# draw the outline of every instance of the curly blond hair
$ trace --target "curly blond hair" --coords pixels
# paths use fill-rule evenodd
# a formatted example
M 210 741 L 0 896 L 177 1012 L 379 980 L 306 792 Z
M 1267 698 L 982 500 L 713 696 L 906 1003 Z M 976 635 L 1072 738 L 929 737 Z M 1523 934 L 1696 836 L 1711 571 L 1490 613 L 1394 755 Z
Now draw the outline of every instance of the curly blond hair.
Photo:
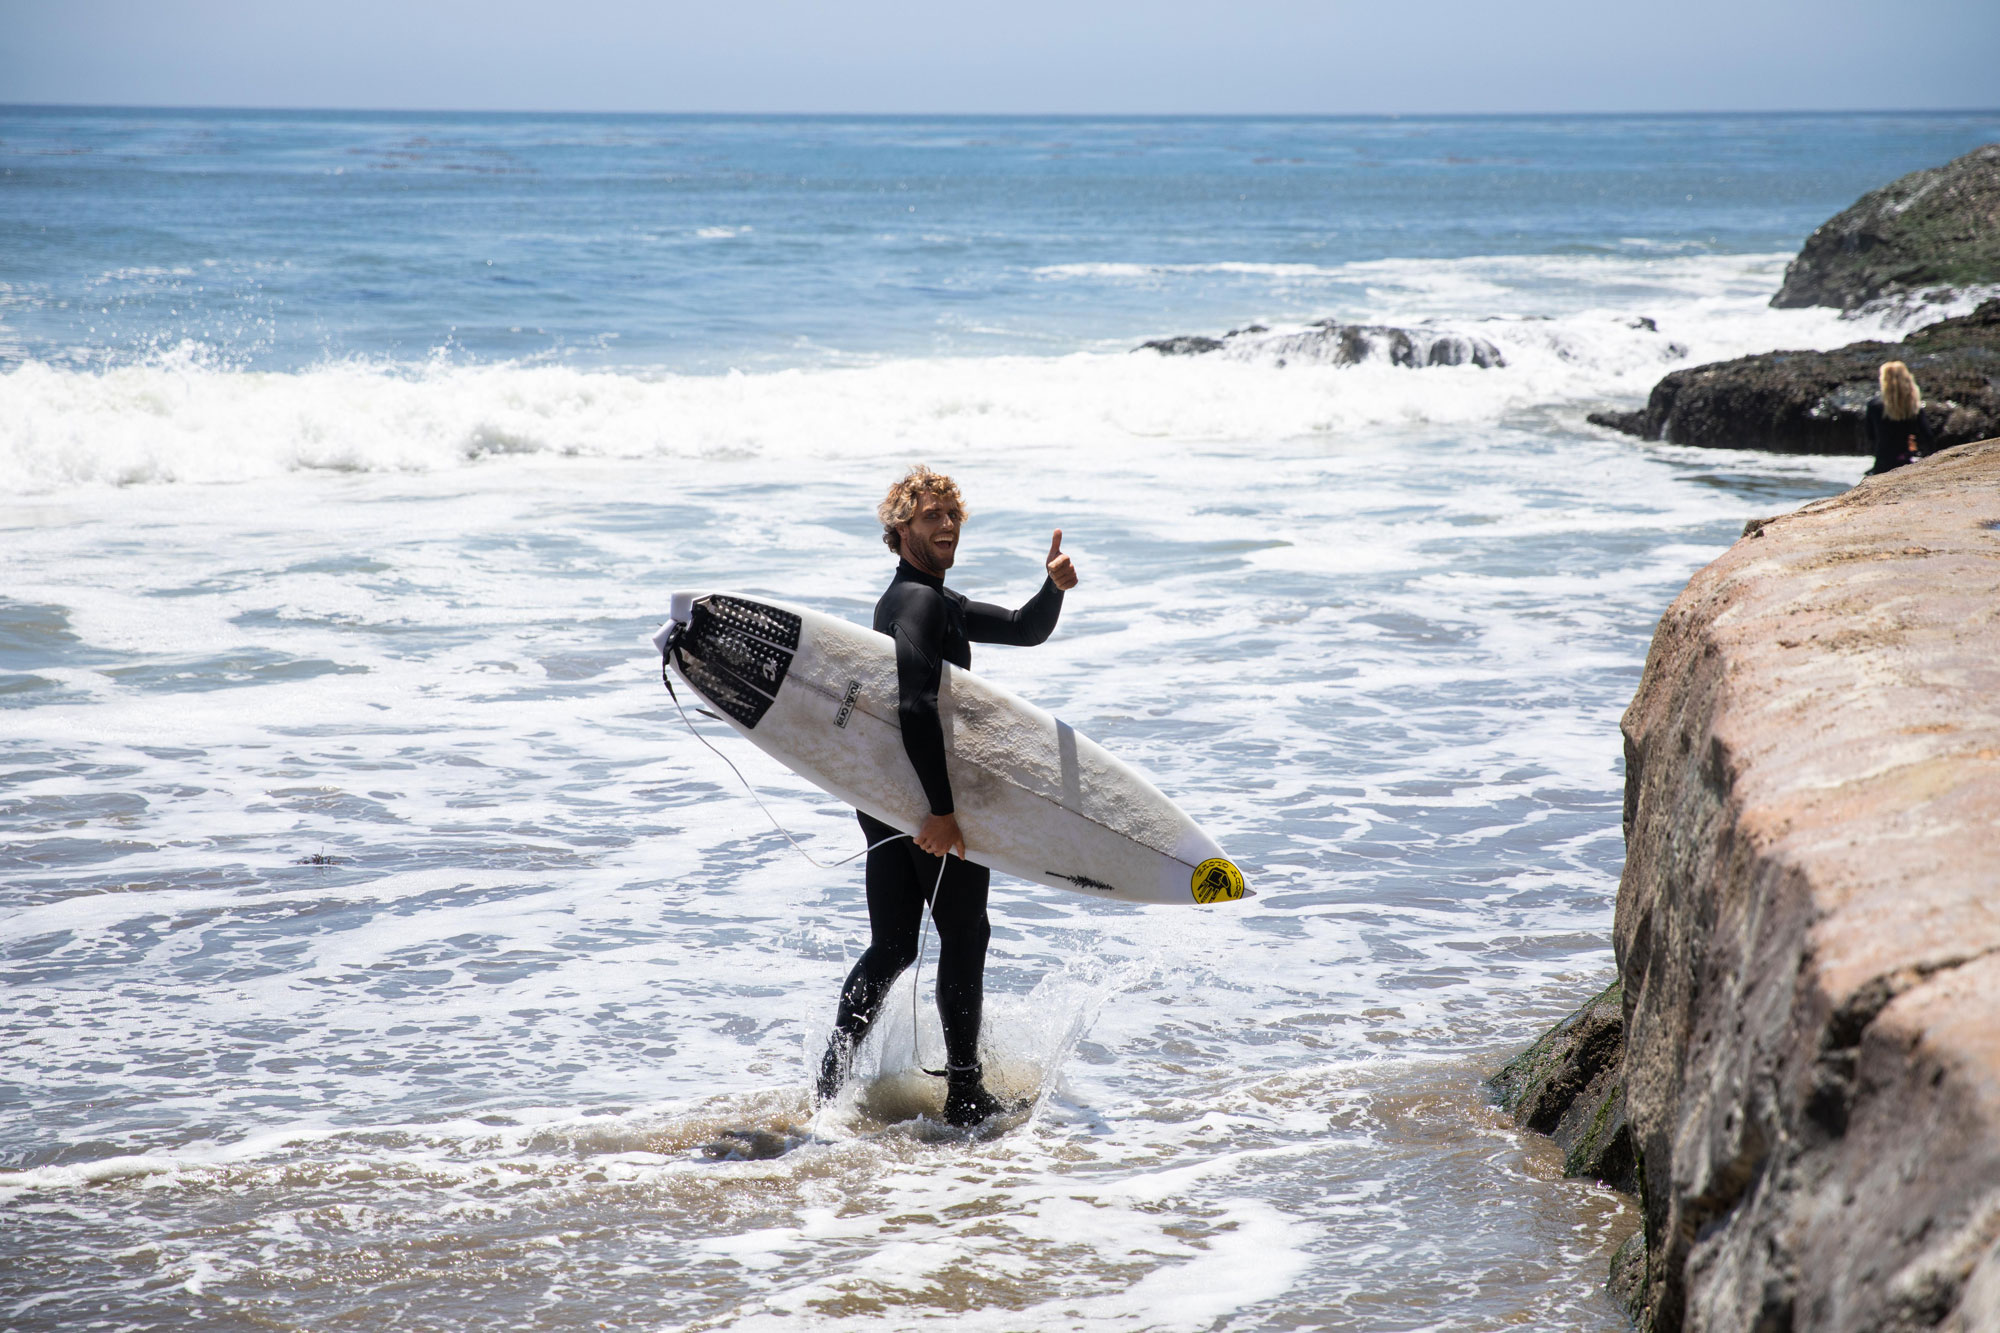
M 1886 416 L 1891 420 L 1902 421 L 1915 418 L 1921 410 L 1921 395 L 1913 376 L 1904 362 L 1898 360 L 1882 363 L 1878 375 L 1881 395 Z
M 934 495 L 958 508 L 960 523 L 969 515 L 954 479 L 918 463 L 891 485 L 876 511 L 883 526 L 883 540 L 890 550 L 900 552 L 899 527 L 914 518 L 924 495 Z

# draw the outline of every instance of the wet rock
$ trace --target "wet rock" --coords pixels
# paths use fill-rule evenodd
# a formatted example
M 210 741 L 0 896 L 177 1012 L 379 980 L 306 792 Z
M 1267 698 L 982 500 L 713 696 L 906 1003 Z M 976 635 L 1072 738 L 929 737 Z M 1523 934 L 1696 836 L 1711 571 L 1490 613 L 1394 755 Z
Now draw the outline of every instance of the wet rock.
M 1272 357 L 1341 366 L 1385 360 L 1394 365 L 1412 368 L 1435 366 L 1473 365 L 1483 369 L 1506 364 L 1496 345 L 1485 339 L 1449 331 L 1376 325 L 1343 324 L 1330 319 L 1317 322 L 1299 333 L 1269 335 L 1234 348 L 1249 358 Z
M 1657 425 L 1647 408 L 1630 411 L 1608 411 L 1594 412 L 1586 415 L 1589 423 L 1651 440 L 1660 439 L 1663 420 Z M 1664 418 L 1667 410 L 1663 407 L 1660 416 Z M 1660 392 L 1656 387 L 1655 394 Z
M 1790 266 L 1771 304 L 1777 307 L 1834 306 L 1849 310 L 1886 297 L 2000 282 L 2000 143 L 1981 147 L 1945 165 L 1914 172 L 1866 195 L 1814 231 Z M 1933 300 L 1949 291 L 1927 293 Z
M 1578 1099 L 1552 1136 L 1565 1150 L 1564 1173 L 1571 1177 L 1590 1179 L 1628 1194 L 1637 1194 L 1638 1186 L 1621 1070 L 1621 1065 L 1608 1066 L 1597 1083 Z
M 1152 350 L 1164 355 L 1198 355 L 1222 351 L 1239 359 L 1270 362 L 1282 366 L 1296 362 L 1342 366 L 1377 360 L 1408 368 L 1467 365 L 1490 369 L 1507 364 L 1497 346 L 1488 339 L 1440 328 L 1346 324 L 1328 318 L 1292 332 L 1274 333 L 1264 326 L 1254 324 L 1229 332 L 1219 339 L 1189 334 L 1142 343 L 1137 350 Z
M 1564 1172 L 1570 1176 L 1596 1179 L 1631 1194 L 1637 1187 L 1620 1072 L 1623 1050 L 1622 985 L 1616 982 L 1554 1027 L 1489 1081 L 1489 1088 L 1517 1125 L 1553 1137 L 1565 1153 Z
M 1523 1127 L 1550 1134 L 1587 1086 L 1606 1070 L 1615 1068 L 1622 1054 L 1622 984 L 1617 981 L 1546 1032 L 1528 1050 L 1508 1063 L 1488 1084 L 1502 1107 Z
M 1152 350 L 1164 355 L 1196 355 L 1221 350 L 1225 345 L 1224 339 L 1195 335 L 1181 335 L 1173 337 L 1145 342 L 1137 350 Z
M 1610 1261 L 1607 1282 L 1607 1290 L 1616 1304 L 1635 1323 L 1643 1319 L 1646 1282 L 1646 1256 L 1645 1237 L 1642 1231 L 1633 1233 L 1614 1253 Z
M 804 1136 L 798 1133 L 759 1128 L 737 1128 L 723 1130 L 712 1140 L 702 1145 L 699 1152 L 709 1161 L 739 1161 L 770 1160 L 781 1156 L 805 1142 Z
M 1865 432 L 1865 405 L 1876 392 L 1879 364 L 1892 358 L 1907 362 L 1923 391 L 1926 415 L 1942 447 L 2000 435 L 2000 298 L 1983 302 L 1973 313 L 1920 328 L 1897 343 L 1866 340 L 1834 351 L 1778 351 L 1675 371 L 1659 381 L 1641 411 L 1590 413 L 1589 422 L 1646 439 L 1709 447 L 1744 448 L 1793 453 L 1872 454 Z
M 1637 694 L 1625 717 L 1627 860 L 1613 935 L 1625 992 L 1625 1088 L 1640 1178 L 1646 1252 L 1641 1323 L 1661 1333 L 1692 1329 L 1992 1329 L 2000 1296 L 2000 440 L 1966 444 L 1763 523 L 1694 578 L 1661 620 Z

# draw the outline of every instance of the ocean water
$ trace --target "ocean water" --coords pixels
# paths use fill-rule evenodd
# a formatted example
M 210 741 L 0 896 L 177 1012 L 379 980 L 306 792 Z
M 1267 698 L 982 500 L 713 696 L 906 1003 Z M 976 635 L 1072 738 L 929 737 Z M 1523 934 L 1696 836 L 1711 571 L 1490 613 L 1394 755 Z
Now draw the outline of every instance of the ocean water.
M 957 120 L 335 115 L 11 109 L 0 113 L 0 562 L 0 1322 L 10 1328 L 1357 1329 L 1620 1328 L 1600 1279 L 1632 1210 L 1485 1106 L 1481 1078 L 1612 975 L 1608 935 L 1621 852 L 1618 724 L 1659 612 L 1744 522 L 1852 484 L 1866 462 L 1643 446 L 1583 424 L 1590 409 L 1634 404 L 1671 367 L 1776 346 L 1837 346 L 1905 318 L 1768 309 L 1786 258 L 1812 226 L 1872 185 L 2000 136 L 2000 115 L 1396 120 Z M 804 1094 L 841 977 L 865 941 L 858 869 L 807 865 L 670 708 L 647 639 L 675 587 L 742 587 L 865 618 L 890 570 L 871 513 L 886 480 L 919 459 L 957 474 L 974 509 L 955 585 L 996 601 L 1025 597 L 1056 525 L 1083 576 L 1047 646 L 977 650 L 974 665 L 1137 763 L 1221 839 L 1261 896 L 1223 910 L 1121 907 L 1002 880 L 994 888 L 986 1057 L 996 1083 L 1034 1100 L 1025 1120 L 969 1138 L 937 1127 L 928 985 L 892 995 L 854 1095 L 814 1117 Z M 1130 350 L 1147 338 L 1326 318 L 1486 338 L 1506 364 L 1413 368 L 1249 351 L 1187 359 Z M 700 720 L 822 860 L 859 848 L 851 814 Z M 768 1158 L 709 1146 L 754 1130 Z

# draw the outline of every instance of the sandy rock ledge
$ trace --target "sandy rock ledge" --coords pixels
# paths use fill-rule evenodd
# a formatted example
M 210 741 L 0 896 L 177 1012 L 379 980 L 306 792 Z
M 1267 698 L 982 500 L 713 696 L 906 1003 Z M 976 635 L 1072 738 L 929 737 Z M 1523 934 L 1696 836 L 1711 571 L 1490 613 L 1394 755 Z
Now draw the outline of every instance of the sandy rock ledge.
M 1623 989 L 1623 1077 L 1644 1215 L 1645 1258 L 1638 1319 L 1651 1330 L 2000 1330 L 2000 440 L 1960 446 L 1760 525 L 1694 578 L 1661 620 L 1636 697 L 1625 717 L 1627 862 L 1618 894 L 1615 943 Z

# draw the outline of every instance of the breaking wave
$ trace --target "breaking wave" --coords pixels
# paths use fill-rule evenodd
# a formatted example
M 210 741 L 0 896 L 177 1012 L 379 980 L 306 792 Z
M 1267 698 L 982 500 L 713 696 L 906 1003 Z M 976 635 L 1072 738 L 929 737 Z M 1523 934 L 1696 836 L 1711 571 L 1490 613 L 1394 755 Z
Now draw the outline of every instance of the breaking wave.
M 1455 426 L 1502 421 L 1524 412 L 1580 419 L 1591 407 L 1634 405 L 1668 368 L 1780 346 L 1836 346 L 1876 331 L 1870 322 L 1819 310 L 1773 311 L 1765 303 L 1784 256 L 1680 257 L 1641 260 L 1543 256 L 1442 262 L 1389 261 L 1341 266 L 1369 295 L 1348 303 L 1368 325 L 1302 323 L 1245 333 L 1221 356 L 1130 355 L 1132 343 L 1057 356 L 928 357 L 719 375 L 504 362 L 475 364 L 338 361 L 295 372 L 243 371 L 218 363 L 191 343 L 135 364 L 84 370 L 29 360 L 0 375 L 0 486 L 33 495 L 77 486 L 232 482 L 293 471 L 437 471 L 511 455 L 599 459 L 912 454 L 943 458 L 969 448 L 1156 449 L 1160 444 L 1343 436 L 1383 424 Z M 1876 325 L 1907 323 L 1905 312 L 1883 312 Z

